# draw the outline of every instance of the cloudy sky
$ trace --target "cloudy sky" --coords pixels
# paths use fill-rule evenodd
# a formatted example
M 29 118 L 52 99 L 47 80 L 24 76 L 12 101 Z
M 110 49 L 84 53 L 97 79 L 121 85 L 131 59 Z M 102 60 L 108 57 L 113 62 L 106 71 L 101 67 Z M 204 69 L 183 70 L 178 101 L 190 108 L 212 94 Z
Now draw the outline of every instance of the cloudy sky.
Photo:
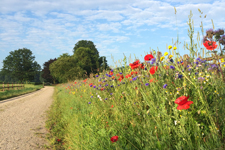
M 158 50 L 164 53 L 167 51 L 166 46 L 173 45 L 177 39 L 177 33 L 179 36 L 179 41 L 181 44 L 177 45 L 177 50 L 181 55 L 190 54 L 188 50 L 183 49 L 184 41 L 190 44 L 190 39 L 188 36 L 188 18 L 191 9 L 193 14 L 194 28 L 194 42 L 197 43 L 197 33 L 199 30 L 201 41 L 203 37 L 200 26 L 202 21 L 204 29 L 204 36 L 207 29 L 213 28 L 211 20 L 212 18 L 216 29 L 225 28 L 225 0 L 166 0 L 162 1 L 146 0 L 72 0 L 19 0 L 1 0 L 0 5 L 0 69 L 2 68 L 4 59 L 9 55 L 9 52 L 23 48 L 27 48 L 31 50 L 35 59 L 43 69 L 44 62 L 58 57 L 64 53 L 73 54 L 72 50 L 75 44 L 80 40 L 91 40 L 95 45 L 99 52 L 100 56 L 106 56 L 109 66 L 115 66 L 115 62 L 124 58 L 123 53 L 128 57 L 130 56 L 134 60 L 136 55 L 142 63 L 145 54 L 149 53 L 150 49 Z M 111 54 L 114 58 L 114 63 L 111 57 Z M 197 10 L 200 9 L 203 15 Z M 203 49 L 203 44 L 199 46 Z M 176 9 L 176 16 L 174 6 Z

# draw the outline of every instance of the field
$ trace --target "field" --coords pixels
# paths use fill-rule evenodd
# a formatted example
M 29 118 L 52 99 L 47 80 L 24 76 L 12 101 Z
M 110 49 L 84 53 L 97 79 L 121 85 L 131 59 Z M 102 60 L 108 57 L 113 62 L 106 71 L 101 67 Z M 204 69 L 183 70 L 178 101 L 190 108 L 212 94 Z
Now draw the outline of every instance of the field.
M 214 42 L 206 40 L 204 36 L 203 44 L 206 50 L 200 50 L 201 54 L 194 50 L 194 43 L 192 43 L 192 33 L 190 33 L 191 44 L 185 47 L 191 52 L 188 58 L 180 57 L 176 51 L 177 47 L 169 45 L 169 51 L 160 56 L 154 51 L 144 57 L 145 62 L 141 63 L 137 58 L 133 63 L 130 59 L 129 66 L 121 70 L 109 70 L 103 73 L 97 74 L 92 78 L 88 78 L 83 80 L 76 80 L 60 85 L 55 88 L 57 95 L 49 113 L 49 119 L 46 123 L 50 132 L 49 139 L 54 149 L 89 150 L 93 149 L 100 150 L 162 150 L 179 150 L 183 149 L 188 150 L 208 150 L 225 149 L 225 116 L 224 112 L 225 108 L 224 71 L 224 59 L 218 59 L 218 53 Z M 211 52 L 214 58 L 213 64 L 202 60 L 205 56 L 206 51 Z M 224 30 L 218 29 L 213 35 L 224 34 Z M 211 29 L 206 31 L 208 37 L 214 31 Z M 189 19 L 190 32 L 192 31 L 191 19 Z M 127 66 L 127 59 L 125 56 L 124 61 L 124 66 Z
M 19 88 L 17 91 L 15 87 L 14 90 L 10 90 L 13 88 L 9 88 L 10 89 L 8 92 L 8 88 L 6 88 L 9 85 L 5 84 L 5 91 L 0 91 L 0 101 L 3 100 L 10 98 L 16 97 L 18 96 L 32 92 L 33 92 L 42 88 L 43 88 L 43 85 L 39 85 L 25 84 L 24 85 L 25 88 L 21 89 L 20 88 L 22 87 L 19 87 Z M 0 84 L 0 87 L 2 87 L 2 84 Z M 13 84 L 9 84 L 10 87 Z M 1 88 L 0 90 L 2 90 Z M 16 87 L 16 84 L 15 85 Z

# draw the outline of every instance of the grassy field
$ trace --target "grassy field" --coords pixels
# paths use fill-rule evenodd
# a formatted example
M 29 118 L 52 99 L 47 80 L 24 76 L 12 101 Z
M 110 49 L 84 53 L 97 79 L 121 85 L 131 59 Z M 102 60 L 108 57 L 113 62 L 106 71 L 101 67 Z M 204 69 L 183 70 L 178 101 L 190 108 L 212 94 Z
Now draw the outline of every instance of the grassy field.
M 38 90 L 44 87 L 42 86 L 44 85 L 36 85 L 28 84 L 24 84 L 24 87 L 26 88 L 20 89 L 22 87 L 19 87 L 18 91 L 15 87 L 13 91 L 12 89 L 11 91 L 12 88 L 9 89 L 11 90 L 6 90 L 7 89 L 9 88 L 7 88 L 4 90 L 6 91 L 0 91 L 0 101 L 3 100 L 10 98 L 16 97 L 21 95 L 33 92 Z M 6 87 L 6 84 L 4 86 Z M 1 85 L 0 85 L 1 87 L 3 86 Z

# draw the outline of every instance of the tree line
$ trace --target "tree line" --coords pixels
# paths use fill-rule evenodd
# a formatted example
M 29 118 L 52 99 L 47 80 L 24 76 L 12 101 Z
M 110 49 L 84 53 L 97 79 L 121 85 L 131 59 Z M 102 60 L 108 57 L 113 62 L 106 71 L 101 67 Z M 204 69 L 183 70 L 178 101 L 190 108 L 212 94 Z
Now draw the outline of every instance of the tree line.
M 108 70 L 112 69 L 108 66 L 107 61 L 105 56 L 99 56 L 99 53 L 92 41 L 82 40 L 76 43 L 73 49 L 73 55 L 70 56 L 68 53 L 64 53 L 57 58 L 46 61 L 43 65 L 43 70 L 41 67 L 35 60 L 35 56 L 32 56 L 32 50 L 25 48 L 12 51 L 10 53 L 3 61 L 3 67 L 0 72 L 0 82 L 22 82 L 26 81 L 33 82 L 42 82 L 59 83 L 63 83 L 68 82 L 68 80 L 84 79 L 90 77 L 90 73 L 98 74 L 104 70 Z

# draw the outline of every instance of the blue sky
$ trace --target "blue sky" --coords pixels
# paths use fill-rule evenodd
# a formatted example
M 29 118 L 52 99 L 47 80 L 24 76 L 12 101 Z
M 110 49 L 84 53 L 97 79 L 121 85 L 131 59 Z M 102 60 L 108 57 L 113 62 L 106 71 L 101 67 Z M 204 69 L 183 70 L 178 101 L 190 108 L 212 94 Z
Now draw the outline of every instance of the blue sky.
M 133 62 L 135 58 L 133 54 L 143 62 L 143 57 L 150 51 L 150 47 L 157 51 L 157 46 L 162 53 L 168 51 L 165 46 L 173 45 L 172 38 L 174 43 L 177 39 L 177 30 L 179 35 L 179 41 L 178 52 L 182 55 L 190 53 L 183 48 L 184 41 L 190 44 L 190 39 L 188 36 L 188 16 L 192 9 L 194 25 L 194 42 L 197 43 L 197 32 L 199 32 L 202 41 L 202 34 L 200 26 L 202 20 L 204 31 L 204 36 L 207 29 L 213 28 L 211 20 L 212 18 L 216 29 L 225 28 L 225 0 L 167 0 L 163 1 L 137 0 L 87 0 L 83 1 L 79 0 L 31 0 L 1 0 L 0 11 L 0 70 L 3 66 L 3 60 L 8 56 L 10 51 L 18 50 L 20 48 L 27 48 L 31 50 L 35 59 L 43 69 L 44 62 L 58 57 L 64 53 L 73 54 L 72 49 L 79 40 L 91 40 L 95 45 L 99 52 L 100 56 L 106 56 L 109 66 L 115 66 L 115 62 L 124 58 L 123 53 L 128 57 L 131 55 Z M 202 15 L 199 13 L 198 8 L 204 13 Z M 111 57 L 111 54 L 114 57 L 114 63 Z M 175 14 L 174 6 L 178 12 Z M 203 44 L 199 46 L 203 49 Z

